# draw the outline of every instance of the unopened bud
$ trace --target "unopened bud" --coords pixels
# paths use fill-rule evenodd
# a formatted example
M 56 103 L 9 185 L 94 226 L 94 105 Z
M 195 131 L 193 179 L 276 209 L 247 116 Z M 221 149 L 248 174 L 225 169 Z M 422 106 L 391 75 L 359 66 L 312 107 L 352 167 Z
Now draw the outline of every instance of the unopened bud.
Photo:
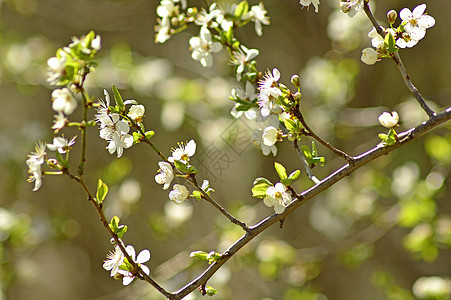
M 348 13 L 351 9 L 351 8 L 346 1 L 343 1 L 339 3 L 340 9 L 343 13 Z
M 291 82 L 295 87 L 299 88 L 300 86 L 300 78 L 299 76 L 295 74 L 295 76 L 294 74 L 291 78 Z
M 296 102 L 300 102 L 302 95 L 300 92 L 297 92 L 293 95 Z
M 289 133 L 288 136 L 288 140 L 292 142 L 296 140 L 296 136 L 292 133 Z
M 397 12 L 394 10 L 390 10 L 389 12 L 388 10 L 387 16 L 388 22 L 391 24 L 395 23 L 395 22 L 397 18 Z

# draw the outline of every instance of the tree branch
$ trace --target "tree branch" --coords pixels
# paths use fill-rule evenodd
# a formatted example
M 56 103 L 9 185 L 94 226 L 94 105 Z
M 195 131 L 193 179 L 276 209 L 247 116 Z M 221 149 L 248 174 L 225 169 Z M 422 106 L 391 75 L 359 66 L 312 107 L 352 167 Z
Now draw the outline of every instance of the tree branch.
M 347 164 L 340 168 L 311 188 L 297 195 L 296 199 L 288 206 L 282 214 L 273 214 L 264 219 L 254 226 L 250 226 L 247 232 L 224 252 L 220 260 L 213 263 L 199 276 L 178 291 L 173 293 L 168 299 L 180 299 L 192 292 L 198 287 L 206 284 L 213 274 L 227 261 L 243 247 L 259 234 L 272 225 L 280 220 L 284 219 L 296 209 L 317 195 L 330 187 L 359 168 L 365 165 L 379 157 L 387 154 L 437 127 L 441 124 L 451 119 L 451 106 L 443 112 L 432 117 L 427 121 L 416 127 L 398 134 L 399 141 L 393 145 L 387 146 L 378 145 L 372 149 L 354 158 L 353 163 Z

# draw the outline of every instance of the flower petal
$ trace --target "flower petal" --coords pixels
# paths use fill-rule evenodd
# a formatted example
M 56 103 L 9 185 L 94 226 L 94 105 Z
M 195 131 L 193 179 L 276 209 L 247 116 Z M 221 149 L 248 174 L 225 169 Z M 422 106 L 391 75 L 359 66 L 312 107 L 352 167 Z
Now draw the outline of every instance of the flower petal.
M 139 263 L 143 263 L 148 261 L 150 259 L 151 255 L 149 250 L 147 249 L 143 249 L 138 255 L 135 262 Z

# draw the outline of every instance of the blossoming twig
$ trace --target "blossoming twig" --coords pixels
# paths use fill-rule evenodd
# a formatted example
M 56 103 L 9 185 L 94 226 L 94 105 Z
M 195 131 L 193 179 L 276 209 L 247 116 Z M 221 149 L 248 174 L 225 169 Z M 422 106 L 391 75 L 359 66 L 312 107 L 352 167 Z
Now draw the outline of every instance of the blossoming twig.
M 391 57 L 395 63 L 399 70 L 408 89 L 429 117 L 430 118 L 437 115 L 426 103 L 424 99 L 418 90 L 414 85 L 411 80 L 411 78 L 403 64 L 400 56 L 398 52 L 395 52 Z M 379 35 L 383 37 L 385 36 L 385 32 L 374 17 L 368 3 L 370 1 L 364 1 L 364 11 Z
M 73 175 L 66 169 L 62 170 L 68 177 L 72 179 L 81 185 L 87 196 L 89 201 L 94 207 L 99 217 L 99 219 L 105 228 L 109 233 L 114 240 L 116 244 L 122 252 L 124 256 L 133 267 L 139 273 L 140 279 L 144 280 L 150 283 L 154 287 L 162 294 L 168 298 L 172 295 L 168 292 L 145 273 L 137 263 L 130 257 L 125 248 L 120 238 L 114 233 L 109 224 L 104 214 L 101 203 L 97 203 L 89 189 L 86 185 L 82 177 Z

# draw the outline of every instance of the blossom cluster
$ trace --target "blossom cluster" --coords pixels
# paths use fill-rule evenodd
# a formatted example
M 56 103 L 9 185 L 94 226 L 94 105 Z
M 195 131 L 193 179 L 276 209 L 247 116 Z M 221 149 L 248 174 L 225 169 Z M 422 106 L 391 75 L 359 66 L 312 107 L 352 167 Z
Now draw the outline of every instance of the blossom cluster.
M 361 60 L 366 64 L 371 65 L 377 62 L 378 58 L 388 57 L 400 48 L 410 48 L 416 45 L 420 40 L 424 38 L 427 29 L 435 25 L 435 18 L 424 13 L 426 9 L 426 3 L 416 6 L 412 12 L 409 8 L 404 8 L 400 11 L 399 16 L 401 20 L 401 24 L 396 28 L 392 27 L 397 17 L 397 12 L 392 10 L 387 13 L 387 17 L 391 27 L 389 28 L 383 28 L 384 37 L 379 34 L 374 27 L 367 36 L 371 38 L 371 43 L 374 48 L 366 48 L 362 50 Z
M 200 11 L 195 8 L 187 8 L 186 1 L 166 0 L 161 0 L 156 10 L 158 17 L 157 22 L 159 23 L 155 27 L 155 42 L 164 43 L 175 33 L 185 29 L 188 24 L 194 24 L 200 27 L 199 35 L 192 37 L 189 41 L 190 48 L 192 51 L 192 58 L 200 63 L 205 67 L 211 66 L 213 62 L 212 53 L 217 53 L 223 48 L 223 44 L 233 44 L 233 29 L 244 25 L 250 22 L 254 22 L 257 35 L 261 36 L 263 33 L 262 27 L 269 24 L 269 18 L 266 10 L 262 2 L 257 5 L 250 7 L 246 0 L 238 4 L 229 4 L 225 3 L 221 4 L 213 3 L 207 10 L 203 8 Z
M 118 245 L 116 245 L 114 251 L 110 252 L 107 256 L 107 260 L 104 261 L 103 268 L 107 271 L 111 271 L 110 274 L 111 277 L 122 278 L 123 284 L 125 286 L 130 284 L 134 279 L 136 275 L 136 270 L 134 270 L 132 265 L 128 262 L 125 256 Z M 144 273 L 148 275 L 150 274 L 150 270 L 144 263 L 150 259 L 151 255 L 149 250 L 147 249 L 142 250 L 137 256 L 134 248 L 131 244 L 125 247 L 125 251 L 133 261 L 136 264 L 141 268 Z
M 195 154 L 196 148 L 196 144 L 194 140 L 190 140 L 187 144 L 179 143 L 179 147 L 172 149 L 172 156 L 168 157 L 168 162 L 162 161 L 157 164 L 160 166 L 159 173 L 155 176 L 155 180 L 158 184 L 162 184 L 164 190 L 168 189 L 170 185 L 176 174 L 174 170 L 173 165 L 180 171 L 187 173 L 193 172 L 195 171 L 194 167 L 190 165 L 190 158 Z M 169 198 L 177 204 L 180 204 L 187 199 L 190 194 L 186 186 L 179 184 L 174 184 L 173 189 L 169 194 Z
M 130 129 L 129 125 L 126 121 L 122 119 L 118 113 L 112 113 L 110 110 L 110 97 L 107 91 L 104 89 L 105 101 L 100 101 L 100 105 L 95 116 L 96 121 L 100 127 L 99 136 L 108 142 L 107 148 L 110 154 L 117 153 L 118 158 L 122 156 L 124 148 L 128 148 L 132 146 L 134 140 L 132 136 L 128 133 Z

